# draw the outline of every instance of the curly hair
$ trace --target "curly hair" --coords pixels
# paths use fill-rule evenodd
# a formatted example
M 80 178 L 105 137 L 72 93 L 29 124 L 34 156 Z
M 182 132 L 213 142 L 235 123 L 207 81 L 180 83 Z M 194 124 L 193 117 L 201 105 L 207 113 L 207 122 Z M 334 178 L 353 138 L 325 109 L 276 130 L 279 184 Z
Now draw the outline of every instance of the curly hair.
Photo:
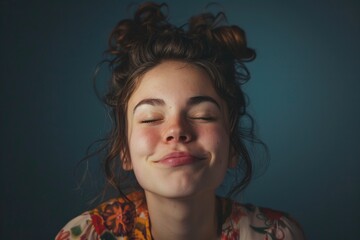
M 107 183 L 117 189 L 124 197 L 127 187 L 140 187 L 131 172 L 122 170 L 122 161 L 130 161 L 127 133 L 127 120 L 126 116 L 128 100 L 138 85 L 142 75 L 162 62 L 168 60 L 175 60 L 194 65 L 203 69 L 207 72 L 217 93 L 226 102 L 230 124 L 230 142 L 235 155 L 238 160 L 235 168 L 241 172 L 241 178 L 235 183 L 228 195 L 237 194 L 249 184 L 252 176 L 252 161 L 245 141 L 262 142 L 255 137 L 253 127 L 253 121 L 247 110 L 247 99 L 242 89 L 242 85 L 250 79 L 250 74 L 244 63 L 253 60 L 256 56 L 255 51 L 247 46 L 245 33 L 240 27 L 233 25 L 227 25 L 225 14 L 221 12 L 216 15 L 209 13 L 205 13 L 191 17 L 186 25 L 178 27 L 169 23 L 164 10 L 168 5 L 148 2 L 140 5 L 135 13 L 133 18 L 121 20 L 112 31 L 109 40 L 109 47 L 106 52 L 110 57 L 109 64 L 112 74 L 108 91 L 103 100 L 111 110 L 111 116 L 113 120 L 113 127 L 108 137 L 104 148 L 106 152 L 103 162 Z M 243 118 L 251 119 L 247 125 L 241 124 Z

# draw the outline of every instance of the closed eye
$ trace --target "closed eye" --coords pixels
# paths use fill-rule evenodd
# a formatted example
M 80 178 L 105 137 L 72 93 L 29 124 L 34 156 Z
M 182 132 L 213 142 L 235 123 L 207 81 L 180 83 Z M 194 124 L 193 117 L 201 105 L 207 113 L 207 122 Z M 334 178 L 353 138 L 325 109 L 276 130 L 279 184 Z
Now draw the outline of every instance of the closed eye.
M 162 120 L 160 119 L 147 119 L 145 120 L 141 120 L 140 123 L 146 123 L 144 124 L 149 123 L 154 123 Z
M 192 117 L 191 119 L 195 120 L 208 121 L 209 122 L 214 121 L 217 119 L 213 117 Z

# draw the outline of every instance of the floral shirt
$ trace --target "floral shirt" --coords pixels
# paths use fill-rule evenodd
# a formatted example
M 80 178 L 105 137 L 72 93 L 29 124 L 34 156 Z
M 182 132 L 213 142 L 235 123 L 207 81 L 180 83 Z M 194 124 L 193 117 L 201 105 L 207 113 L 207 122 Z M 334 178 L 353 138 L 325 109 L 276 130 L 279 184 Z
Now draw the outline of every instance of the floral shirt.
M 134 192 L 127 196 L 129 202 L 122 198 L 112 199 L 102 204 L 93 210 L 86 212 L 70 221 L 56 236 L 55 240 L 129 240 L 131 239 L 148 240 L 152 239 L 150 231 L 150 221 L 144 194 L 140 192 Z M 221 229 L 221 240 L 235 240 L 239 239 L 244 240 L 301 240 L 305 239 L 302 231 L 295 221 L 291 220 L 286 214 L 265 208 L 261 208 L 250 205 L 244 205 L 225 199 L 220 199 L 221 210 L 226 217 L 223 222 Z

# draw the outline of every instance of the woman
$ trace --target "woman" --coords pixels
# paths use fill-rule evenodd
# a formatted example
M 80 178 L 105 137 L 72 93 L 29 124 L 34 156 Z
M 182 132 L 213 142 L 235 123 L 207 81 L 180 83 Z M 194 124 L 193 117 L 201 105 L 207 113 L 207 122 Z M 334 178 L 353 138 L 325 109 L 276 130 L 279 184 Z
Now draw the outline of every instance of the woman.
M 224 15 L 221 13 L 216 16 L 207 13 L 192 17 L 187 26 L 177 27 L 168 22 L 162 10 L 166 4 L 144 3 L 138 9 L 133 18 L 120 21 L 111 34 L 108 52 L 111 56 L 112 77 L 105 101 L 112 110 L 114 121 L 114 128 L 109 138 L 104 165 L 108 183 L 118 189 L 121 197 L 106 201 L 96 208 L 83 214 L 72 220 L 59 232 L 56 239 L 272 239 L 305 239 L 299 226 L 283 213 L 250 205 L 243 205 L 226 198 L 216 196 L 215 191 L 223 181 L 227 171 L 243 170 L 242 180 L 233 184 L 229 197 L 236 195 L 250 182 L 252 166 L 245 140 L 258 141 L 251 130 L 252 126 L 247 130 L 241 120 L 247 117 L 245 97 L 241 85 L 248 80 L 249 75 L 244 63 L 255 58 L 255 51 L 247 47 L 244 31 L 237 26 L 220 25 Z

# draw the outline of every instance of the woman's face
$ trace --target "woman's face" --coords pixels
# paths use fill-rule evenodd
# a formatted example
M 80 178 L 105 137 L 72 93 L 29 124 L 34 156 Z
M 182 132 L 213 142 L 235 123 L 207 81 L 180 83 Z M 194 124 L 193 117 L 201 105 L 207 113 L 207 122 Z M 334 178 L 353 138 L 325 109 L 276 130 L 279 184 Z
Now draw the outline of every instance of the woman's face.
M 128 170 L 133 169 L 136 177 L 145 192 L 171 198 L 190 196 L 205 191 L 214 192 L 223 179 L 228 165 L 230 149 L 227 110 L 225 103 L 216 92 L 207 73 L 203 70 L 193 65 L 177 61 L 165 61 L 144 74 L 137 88 L 129 99 L 127 113 L 128 139 L 130 158 L 130 163 L 124 164 L 124 168 Z

